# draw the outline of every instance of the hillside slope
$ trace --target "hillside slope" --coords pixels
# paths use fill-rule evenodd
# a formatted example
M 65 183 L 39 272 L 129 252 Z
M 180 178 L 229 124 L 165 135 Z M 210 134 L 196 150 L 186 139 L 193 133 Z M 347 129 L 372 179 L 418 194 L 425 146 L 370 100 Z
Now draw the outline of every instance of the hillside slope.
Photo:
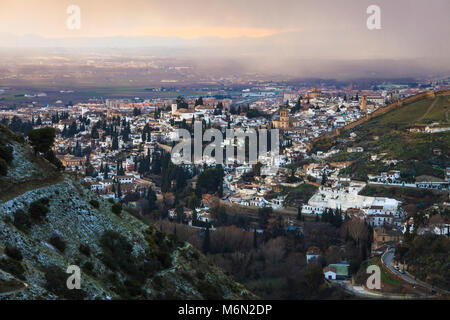
M 367 174 L 378 174 L 385 171 L 394 170 L 400 170 L 405 181 L 414 182 L 417 177 L 424 176 L 431 176 L 441 180 L 445 178 L 445 168 L 450 165 L 449 159 L 450 131 L 433 133 L 419 132 L 409 132 L 410 127 L 417 125 L 428 125 L 433 122 L 437 126 L 449 127 L 448 114 L 450 103 L 450 96 L 440 96 L 433 99 L 423 99 L 400 107 L 357 126 L 353 129 L 343 131 L 337 138 L 319 140 L 315 145 L 316 150 L 328 151 L 333 145 L 343 151 L 331 157 L 328 161 L 354 161 L 351 165 L 341 172 L 349 175 L 354 179 L 367 180 Z M 348 147 L 361 147 L 365 150 L 360 153 L 346 153 Z M 389 165 L 382 161 L 397 160 L 396 164 Z M 349 137 L 352 132 L 357 135 L 353 138 Z M 370 158 L 374 155 L 378 156 L 376 160 Z M 441 150 L 435 154 L 434 150 Z
M 192 246 L 165 235 L 153 226 L 145 224 L 124 210 L 117 214 L 112 212 L 112 204 L 99 197 L 68 177 L 58 173 L 54 167 L 31 151 L 29 147 L 2 128 L 0 138 L 3 146 L 11 146 L 14 159 L 8 165 L 7 176 L 0 176 L 1 191 L 0 198 L 0 299 L 220 299 L 250 299 L 256 297 L 210 262 Z M 69 276 L 65 271 L 70 264 L 81 267 L 81 290 L 67 290 L 66 281 Z

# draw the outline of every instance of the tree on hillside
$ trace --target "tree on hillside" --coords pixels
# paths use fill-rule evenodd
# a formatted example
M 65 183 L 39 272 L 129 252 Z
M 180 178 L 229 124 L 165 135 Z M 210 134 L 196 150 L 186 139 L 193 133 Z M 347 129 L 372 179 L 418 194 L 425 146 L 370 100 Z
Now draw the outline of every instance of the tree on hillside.
M 176 99 L 177 108 L 179 109 L 182 108 L 188 108 L 189 106 L 187 102 L 185 101 L 184 97 L 180 96 L 179 95 Z
M 228 217 L 224 206 L 217 205 L 211 209 L 211 213 L 212 219 L 213 217 L 215 221 L 218 226 L 222 226 L 226 225 L 227 221 L 228 221 Z
M 364 221 L 358 218 L 352 218 L 344 223 L 341 228 L 341 235 L 345 236 L 346 235 L 350 236 L 356 243 L 358 248 L 359 248 L 363 245 L 362 244 L 367 242 L 369 237 L 369 229 Z
M 53 145 L 55 137 L 55 129 L 50 127 L 43 128 L 32 130 L 28 133 L 28 137 L 36 155 L 38 152 L 45 153 L 50 150 Z
M 202 105 L 203 105 L 203 98 L 202 97 L 198 97 L 200 98 L 196 99 L 195 104 L 195 106 Z
M 209 225 L 208 225 L 205 230 L 204 236 L 203 243 L 202 247 L 204 255 L 210 251 L 210 236 Z
M 258 211 L 258 217 L 259 223 L 262 228 L 266 228 L 269 218 L 273 211 L 274 210 L 270 207 L 265 207 L 263 208 L 259 208 Z
M 157 209 L 156 201 L 157 201 L 156 195 L 152 188 L 150 187 L 149 186 L 148 192 L 146 197 L 149 203 L 149 210 L 150 212 L 156 209 Z

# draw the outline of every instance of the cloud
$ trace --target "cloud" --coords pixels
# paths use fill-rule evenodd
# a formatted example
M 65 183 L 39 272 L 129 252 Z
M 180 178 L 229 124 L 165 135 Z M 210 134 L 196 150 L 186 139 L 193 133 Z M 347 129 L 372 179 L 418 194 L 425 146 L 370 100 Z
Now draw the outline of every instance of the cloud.
M 211 0 L 95 0 L 0 0 L 0 32 L 7 32 L 13 36 L 3 37 L 0 46 L 61 44 L 71 46 L 78 43 L 84 46 L 108 43 L 126 47 L 139 45 L 139 37 L 152 36 L 142 43 L 144 46 L 185 44 L 195 46 L 215 48 L 220 46 L 222 54 L 288 57 L 312 57 L 336 59 L 392 59 L 435 58 L 445 64 L 449 64 L 450 44 L 450 25 L 448 21 L 450 1 L 446 0 L 425 1 L 421 0 L 376 0 L 381 9 L 382 30 L 370 31 L 366 28 L 366 8 L 373 4 L 372 0 Z M 73 31 L 66 29 L 67 6 L 73 4 L 80 6 L 82 21 L 81 29 Z M 22 37 L 30 33 L 39 37 Z M 184 39 L 196 41 L 179 41 Z

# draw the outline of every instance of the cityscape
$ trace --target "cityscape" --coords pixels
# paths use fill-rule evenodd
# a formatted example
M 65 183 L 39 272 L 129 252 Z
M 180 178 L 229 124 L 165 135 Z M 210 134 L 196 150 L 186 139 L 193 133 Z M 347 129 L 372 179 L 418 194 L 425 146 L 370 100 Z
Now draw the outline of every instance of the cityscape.
M 389 15 L 397 9 L 391 6 L 384 28 L 376 27 L 378 6 L 360 5 L 364 31 L 354 34 L 355 56 L 343 61 L 339 55 L 319 55 L 326 46 L 310 40 L 310 57 L 303 56 L 305 50 L 278 34 L 263 28 L 237 28 L 206 22 L 217 35 L 203 34 L 205 29 L 180 18 L 180 26 L 198 36 L 186 36 L 177 29 L 163 28 L 177 35 L 136 35 L 102 34 L 102 27 L 94 28 L 98 42 L 82 33 L 74 38 L 52 33 L 44 27 L 34 35 L 0 34 L 5 41 L 0 51 L 0 300 L 447 300 L 450 295 L 449 243 L 450 141 L 450 48 L 444 43 L 439 52 L 425 52 L 415 46 L 392 46 L 391 37 L 368 39 L 368 32 L 397 32 Z M 90 8 L 81 3 L 62 12 L 76 28 L 79 8 Z M 448 21 L 427 28 L 445 38 L 450 32 Z M 266 44 L 288 43 L 278 57 Z M 205 310 L 187 306 L 177 314 L 194 314 Z M 140 46 L 145 37 L 157 37 L 155 46 Z M 332 28 L 324 41 L 336 49 Z M 366 41 L 385 45 L 386 51 L 374 50 Z M 450 7 L 445 1 L 436 1 L 433 10 Z M 164 5 L 160 4 L 161 19 L 167 16 Z M 124 9 L 128 16 L 138 13 Z M 315 8 L 308 0 L 304 6 Z M 250 21 L 259 17 L 249 14 Z

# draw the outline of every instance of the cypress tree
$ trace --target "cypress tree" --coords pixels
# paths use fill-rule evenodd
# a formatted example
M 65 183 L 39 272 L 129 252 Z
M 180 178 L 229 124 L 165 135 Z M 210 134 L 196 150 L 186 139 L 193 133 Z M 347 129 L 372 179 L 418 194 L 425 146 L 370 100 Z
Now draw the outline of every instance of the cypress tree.
M 209 225 L 208 225 L 205 230 L 204 239 L 203 238 L 203 243 L 202 247 L 204 255 L 210 251 L 210 238 L 209 229 Z

